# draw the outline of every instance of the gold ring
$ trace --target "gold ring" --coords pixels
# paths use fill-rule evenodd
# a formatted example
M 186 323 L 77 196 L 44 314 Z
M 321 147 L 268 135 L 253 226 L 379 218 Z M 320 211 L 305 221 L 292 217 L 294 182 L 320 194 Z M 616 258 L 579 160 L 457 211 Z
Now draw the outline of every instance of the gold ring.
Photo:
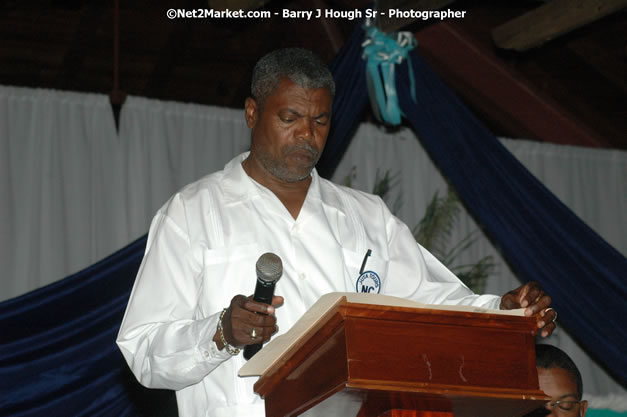
M 257 336 L 256 329 L 254 328 L 252 328 L 251 333 L 251 339 L 254 340 L 255 340 Z

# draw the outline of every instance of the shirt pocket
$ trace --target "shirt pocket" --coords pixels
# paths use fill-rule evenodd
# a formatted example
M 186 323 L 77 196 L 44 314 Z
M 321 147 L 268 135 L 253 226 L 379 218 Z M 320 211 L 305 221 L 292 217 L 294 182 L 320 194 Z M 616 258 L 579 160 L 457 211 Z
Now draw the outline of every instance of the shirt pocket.
M 345 279 L 348 292 L 352 291 L 360 293 L 384 293 L 388 266 L 389 261 L 372 254 L 366 257 L 366 253 L 358 253 L 348 249 L 342 248 L 345 267 Z M 363 266 L 363 272 L 360 272 Z
M 203 249 L 202 287 L 201 298 L 198 303 L 206 314 L 211 314 L 229 306 L 231 299 L 236 295 L 241 294 L 247 296 L 253 294 L 256 283 L 256 271 L 255 266 L 258 259 L 262 254 L 257 243 L 253 243 L 215 249 Z

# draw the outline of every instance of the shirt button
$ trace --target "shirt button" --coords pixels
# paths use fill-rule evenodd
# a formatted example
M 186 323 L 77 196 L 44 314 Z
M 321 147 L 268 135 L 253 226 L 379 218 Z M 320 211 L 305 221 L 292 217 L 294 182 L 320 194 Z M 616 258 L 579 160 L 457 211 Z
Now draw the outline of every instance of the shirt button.
M 299 275 L 300 279 L 305 280 L 307 278 L 305 273 L 300 273 Z
M 210 355 L 209 351 L 205 350 L 203 353 L 206 358 L 210 356 Z

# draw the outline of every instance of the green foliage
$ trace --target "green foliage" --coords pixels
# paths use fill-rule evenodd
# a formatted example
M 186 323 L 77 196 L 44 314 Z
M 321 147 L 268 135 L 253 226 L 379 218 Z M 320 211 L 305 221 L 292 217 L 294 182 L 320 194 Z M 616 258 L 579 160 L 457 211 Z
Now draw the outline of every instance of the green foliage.
M 495 267 L 492 256 L 485 256 L 474 264 L 465 266 L 457 266 L 452 270 L 458 277 L 463 282 L 474 292 L 480 294 L 484 292 L 487 278 L 493 271 Z
M 453 227 L 460 210 L 459 204 L 455 194 L 449 189 L 445 197 L 440 198 L 438 192 L 435 193 L 426 209 L 425 214 L 413 231 L 414 236 L 418 242 L 443 262 L 447 259 L 448 255 L 447 249 Z
M 475 293 L 483 293 L 487 278 L 495 266 L 492 256 L 485 256 L 474 264 L 460 265 L 456 262 L 460 254 L 476 242 L 476 233 L 470 233 L 452 246 L 450 242 L 452 230 L 461 211 L 459 199 L 452 189 L 448 187 L 446 196 L 442 197 L 436 192 L 426 209 L 425 214 L 413 231 L 414 236 L 418 242 L 435 256 Z
M 398 182 L 397 176 L 392 176 L 389 171 L 386 171 L 382 178 L 378 169 L 375 176 L 375 184 L 372 193 L 382 198 L 388 205 L 393 213 L 396 213 L 402 204 L 402 196 L 399 194 L 392 205 L 389 201 L 391 196 L 390 191 L 397 186 Z M 343 183 L 345 186 L 352 187 L 352 182 L 356 175 L 356 168 L 354 165 L 348 174 L 344 177 Z
M 446 195 L 442 198 L 437 191 L 427 206 L 424 216 L 414 228 L 412 232 L 417 242 L 427 249 L 458 277 L 475 293 L 483 293 L 487 277 L 493 272 L 495 265 L 491 256 L 485 256 L 475 263 L 463 265 L 457 263 L 458 255 L 476 242 L 476 233 L 470 233 L 457 243 L 451 244 L 451 233 L 461 211 L 460 201 L 454 191 L 449 186 Z M 382 177 L 377 173 L 372 193 L 378 195 L 389 204 L 390 192 L 398 183 L 398 179 L 387 171 Z M 354 166 L 344 180 L 344 184 L 350 187 L 356 175 L 356 170 Z M 402 201 L 399 195 L 390 209 L 396 213 L 400 207 Z
M 356 168 L 354 165 L 351 169 L 351 171 L 344 177 L 343 184 L 344 185 L 352 188 L 352 182 L 353 180 L 356 176 Z

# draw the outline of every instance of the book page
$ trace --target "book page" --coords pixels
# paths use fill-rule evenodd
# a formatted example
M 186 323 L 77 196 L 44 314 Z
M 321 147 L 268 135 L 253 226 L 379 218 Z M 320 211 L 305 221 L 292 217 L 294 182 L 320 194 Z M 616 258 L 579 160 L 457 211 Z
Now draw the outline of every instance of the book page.
M 247 376 L 261 376 L 276 363 L 294 344 L 307 335 L 308 330 L 327 319 L 327 315 L 338 304 L 345 300 L 352 303 L 378 305 L 394 307 L 402 307 L 471 312 L 519 316 L 524 316 L 524 309 L 506 310 L 497 310 L 465 305 L 435 305 L 425 304 L 402 298 L 378 294 L 339 292 L 324 294 L 285 334 L 275 337 L 269 342 L 239 370 L 238 375 L 242 377 Z

